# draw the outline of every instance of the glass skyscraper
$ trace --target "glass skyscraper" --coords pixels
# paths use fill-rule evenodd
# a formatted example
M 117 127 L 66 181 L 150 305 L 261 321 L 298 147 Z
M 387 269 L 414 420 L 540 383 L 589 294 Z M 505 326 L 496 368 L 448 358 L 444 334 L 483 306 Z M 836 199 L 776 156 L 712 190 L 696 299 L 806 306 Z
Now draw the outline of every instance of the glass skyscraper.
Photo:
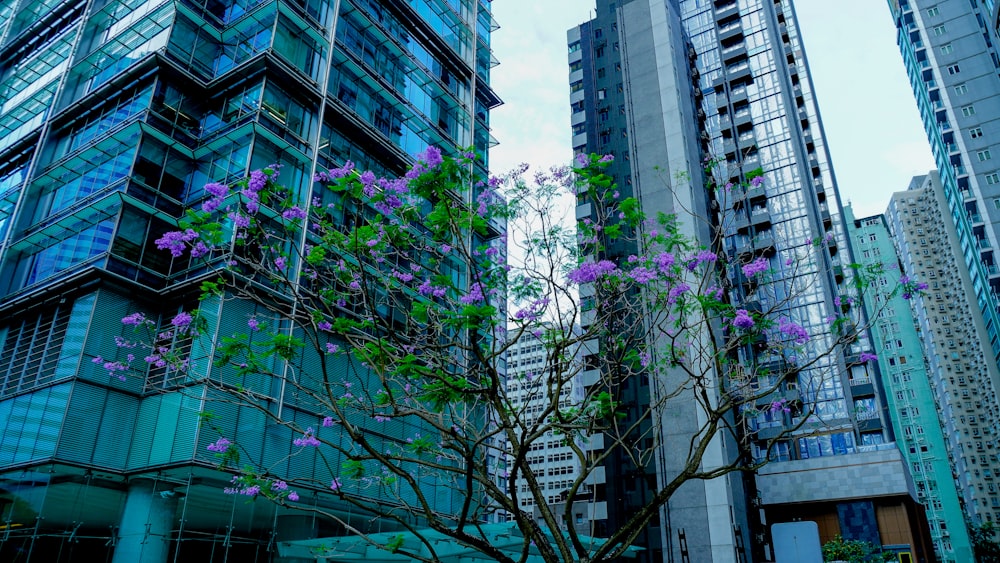
M 812 338 L 801 350 L 748 345 L 739 351 L 737 363 L 764 387 L 778 386 L 772 399 L 802 405 L 802 411 L 760 410 L 744 418 L 750 439 L 747 447 L 721 439 L 710 446 L 706 467 L 742 456 L 763 460 L 767 440 L 782 437 L 770 453 L 771 463 L 753 475 L 736 474 L 704 483 L 694 483 L 670 502 L 646 535 L 649 561 L 767 560 L 773 556 L 769 525 L 796 520 L 815 520 L 823 542 L 836 535 L 899 547 L 915 556 L 924 550 L 919 531 L 920 511 L 886 416 L 875 365 L 861 359 L 871 348 L 866 334 L 846 342 L 831 330 L 831 319 L 843 314 L 860 315 L 860 304 L 851 302 L 852 259 L 837 189 L 792 2 L 751 0 L 598 0 L 595 18 L 568 32 L 573 150 L 615 155 L 611 170 L 623 194 L 638 197 L 648 217 L 660 212 L 679 214 L 687 234 L 725 253 L 728 264 L 728 300 L 752 311 L 766 311 L 804 326 Z M 603 491 L 610 527 L 647 500 L 659 481 L 677 471 L 671 449 L 685 447 L 698 416 L 693 401 L 678 399 L 667 404 L 656 418 L 660 453 L 654 466 L 637 467 L 622 458 L 609 462 Z M 639 410 L 657 403 L 656 385 L 623 387 L 621 400 Z M 759 258 L 766 258 L 771 277 L 759 287 L 745 280 L 739 266 Z M 711 178 L 721 187 L 731 182 L 737 187 L 709 191 L 703 169 L 706 158 L 718 163 Z M 876 416 L 856 416 L 858 401 L 874 404 Z M 738 187 L 760 171 L 767 178 L 763 186 Z M 581 200 L 577 216 L 588 217 L 590 203 Z M 635 249 L 610 248 L 608 252 L 626 256 Z M 779 382 L 776 373 L 792 374 Z
M 232 183 L 254 169 L 280 163 L 282 181 L 301 202 L 310 201 L 314 174 L 350 162 L 384 176 L 403 174 L 413 155 L 431 145 L 450 151 L 472 146 L 485 173 L 490 109 L 500 102 L 490 88 L 492 18 L 489 0 L 110 0 L 0 0 L 0 560 L 81 561 L 277 560 L 276 541 L 345 534 L 333 521 L 222 493 L 230 477 L 214 468 L 217 461 L 205 447 L 219 437 L 199 424 L 199 411 L 214 410 L 220 431 L 241 433 L 253 456 L 276 460 L 288 455 L 291 436 L 249 409 L 214 404 L 208 387 L 174 381 L 155 369 L 121 383 L 92 359 L 116 357 L 115 337 L 124 335 L 121 318 L 139 310 L 166 319 L 194 302 L 205 267 L 157 250 L 153 241 L 176 226 L 184 208 L 201 203 L 206 182 Z M 281 394 L 279 381 L 245 382 L 307 427 L 317 415 Z M 239 302 L 220 303 L 207 313 L 222 334 L 244 327 L 252 306 Z M 288 472 L 323 478 L 322 465 L 301 456 L 288 461 Z M 318 491 L 302 500 L 329 510 L 342 510 Z M 191 359 L 207 375 L 214 369 L 205 357 Z

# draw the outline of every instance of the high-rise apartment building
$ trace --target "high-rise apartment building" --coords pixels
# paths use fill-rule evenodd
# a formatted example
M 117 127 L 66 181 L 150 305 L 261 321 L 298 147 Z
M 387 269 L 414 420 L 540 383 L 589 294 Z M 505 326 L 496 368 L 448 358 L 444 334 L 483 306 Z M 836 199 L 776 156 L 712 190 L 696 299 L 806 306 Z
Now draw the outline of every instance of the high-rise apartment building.
M 1000 85 L 996 3 L 991 0 L 888 0 L 897 31 L 897 40 L 937 166 L 948 210 L 961 242 L 962 256 L 974 288 L 975 301 L 984 319 L 994 360 L 1000 356 L 1000 317 L 997 310 L 1000 287 L 1000 258 L 996 250 L 1000 244 Z
M 549 349 L 542 339 L 526 333 L 507 352 L 507 371 L 506 392 L 512 408 L 521 413 L 520 419 L 529 427 L 554 403 L 553 393 L 558 393 L 558 403 L 562 407 L 580 403 L 583 397 L 583 390 L 578 377 L 554 386 L 549 373 Z M 531 445 L 526 461 L 534 474 L 548 504 L 555 507 L 567 504 L 569 488 L 581 473 L 580 461 L 567 440 L 574 439 L 577 447 L 587 448 L 587 440 L 582 437 L 573 438 L 561 435 L 549 435 Z M 583 535 L 593 535 L 592 524 L 605 519 L 604 504 L 593 502 L 592 490 L 587 486 L 576 496 L 573 503 L 574 513 L 571 521 L 560 521 L 562 527 L 574 527 Z M 529 494 L 527 480 L 520 478 L 516 484 L 521 494 L 521 509 L 529 513 L 537 513 L 534 498 Z M 567 351 L 566 356 L 570 361 L 576 361 L 580 345 Z M 563 511 L 555 510 L 555 517 L 563 520 Z
M 975 332 L 975 323 L 959 322 L 972 313 L 967 302 L 959 298 L 962 282 L 955 276 L 939 275 L 939 271 L 955 272 L 960 266 L 942 226 L 940 209 L 935 205 L 934 194 L 920 187 L 929 177 L 914 178 L 913 190 L 897 194 L 886 215 L 854 219 L 850 206 L 845 207 L 854 254 L 863 268 L 879 274 L 871 279 L 864 303 L 872 317 L 871 335 L 878 357 L 888 416 L 894 429 L 898 446 L 911 471 L 918 499 L 924 506 L 929 526 L 929 534 L 938 561 L 954 563 L 974 560 L 966 524 L 966 517 L 952 470 L 953 449 L 947 446 L 944 429 L 954 432 L 955 421 L 950 421 L 951 401 L 946 399 L 940 415 L 946 421 L 942 428 L 936 396 L 948 378 L 940 376 L 941 361 L 955 361 L 927 354 L 925 350 L 954 350 L 961 339 L 968 350 L 975 349 L 979 354 L 978 368 L 984 369 L 982 343 L 958 337 L 959 333 Z M 854 412 L 859 421 L 879 416 L 877 403 L 870 399 L 855 399 Z M 904 274 L 929 282 L 926 294 L 899 290 Z M 958 375 L 963 386 L 975 386 L 976 376 Z M 971 365 L 953 366 L 962 374 Z M 918 312 L 922 321 L 918 323 L 914 311 Z M 905 256 L 905 266 L 898 256 Z M 961 416 L 963 425 L 969 417 Z M 934 304 L 929 310 L 925 302 Z M 981 423 L 973 417 L 973 425 Z
M 175 227 L 184 207 L 200 204 L 207 181 L 229 183 L 271 163 L 281 164 L 281 180 L 303 203 L 310 200 L 314 174 L 350 161 L 379 175 L 400 175 L 416 153 L 432 145 L 446 150 L 473 147 L 485 172 L 490 109 L 500 102 L 489 87 L 493 22 L 488 0 L 91 0 L 0 0 L 0 560 L 155 562 L 189 560 L 273 560 L 280 540 L 344 534 L 333 522 L 222 492 L 230 477 L 214 468 L 217 461 L 205 447 L 219 437 L 199 425 L 198 413 L 214 398 L 206 388 L 165 379 L 161 370 L 120 383 L 91 360 L 116 356 L 114 337 L 123 334 L 122 317 L 139 310 L 166 319 L 193 302 L 202 270 L 185 259 L 172 260 L 152 242 Z M 251 458 L 278 459 L 289 455 L 289 434 L 248 409 L 219 405 L 214 409 L 221 431 L 239 432 Z M 245 327 L 250 305 L 229 301 L 206 313 L 224 332 Z M 258 390 L 305 423 L 318 416 L 265 380 Z M 289 472 L 322 478 L 327 470 L 312 457 L 298 456 L 287 462 Z M 303 502 L 340 511 L 325 494 L 302 491 Z M 199 370 L 225 370 L 202 360 Z
M 944 433 L 953 475 L 967 520 L 973 524 L 1000 522 L 999 460 L 997 392 L 994 384 L 997 368 L 989 349 L 985 323 L 979 314 L 975 302 L 975 288 L 971 278 L 960 262 L 962 244 L 948 213 L 948 203 L 937 174 L 933 173 L 915 178 L 908 191 L 894 193 L 886 215 L 906 273 L 928 284 L 928 289 L 913 301 L 916 320 L 927 355 L 928 373 L 936 398 L 941 428 Z M 931 518 L 932 534 L 937 523 Z
M 771 453 L 772 462 L 754 475 L 736 475 L 690 486 L 670 502 L 645 536 L 649 560 L 764 560 L 773 556 L 768 537 L 769 524 L 804 519 L 817 521 L 824 542 L 838 533 L 920 554 L 919 513 L 912 485 L 884 414 L 874 365 L 860 358 L 871 349 L 866 335 L 844 344 L 830 330 L 830 320 L 849 308 L 851 250 L 792 2 L 663 0 L 598 1 L 595 18 L 568 32 L 573 141 L 574 151 L 614 154 L 611 171 L 622 193 L 637 197 L 649 217 L 659 212 L 679 214 L 686 234 L 726 254 L 729 265 L 728 299 L 742 306 L 775 313 L 805 327 L 812 337 L 803 354 L 775 354 L 772 347 L 748 346 L 739 353 L 739 363 L 763 385 L 779 385 L 775 398 L 802 405 L 812 417 L 764 409 L 746 421 L 753 435 L 747 452 L 722 439 L 712 445 L 705 465 L 743 455 L 763 458 L 765 441 L 796 427 Z M 664 453 L 655 467 L 636 468 L 623 459 L 610 463 L 604 487 L 609 527 L 646 500 L 658 477 L 671 473 L 671 455 Z M 698 418 L 692 401 L 679 400 L 665 406 L 657 421 L 660 447 L 667 452 L 690 436 L 689 424 Z M 732 181 L 737 186 L 762 171 L 767 181 L 761 186 L 708 193 L 702 169 L 705 158 L 719 162 L 712 174 L 720 186 Z M 763 290 L 748 283 L 738 267 L 759 257 L 767 258 L 770 277 Z M 656 403 L 655 390 L 622 388 L 622 401 L 639 410 Z M 853 411 L 858 400 L 878 405 L 878 416 L 858 420 Z M 589 217 L 588 201 L 580 201 L 578 217 Z M 834 352 L 807 362 L 804 358 L 827 348 Z M 612 247 L 606 251 L 626 256 L 633 249 Z M 773 373 L 794 373 L 786 381 L 775 381 Z M 710 223 L 723 235 L 713 241 Z

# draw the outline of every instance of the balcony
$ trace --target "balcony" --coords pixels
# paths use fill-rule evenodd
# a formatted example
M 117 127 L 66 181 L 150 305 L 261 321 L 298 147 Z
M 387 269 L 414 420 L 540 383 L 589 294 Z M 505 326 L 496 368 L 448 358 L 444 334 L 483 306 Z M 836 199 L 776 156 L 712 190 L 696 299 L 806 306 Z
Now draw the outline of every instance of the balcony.
M 740 21 L 736 20 L 737 21 L 719 27 L 718 36 L 719 42 L 742 34 L 742 29 Z
M 737 2 L 734 1 L 722 6 L 716 8 L 715 15 L 716 21 L 723 21 L 732 17 L 739 15 L 739 10 Z
M 749 109 L 738 111 L 734 114 L 734 121 L 737 126 L 752 124 L 752 115 Z
M 721 53 L 723 62 L 726 63 L 741 58 L 746 60 L 748 53 L 746 47 L 741 43 L 737 45 L 723 49 Z
M 772 223 L 771 222 L 771 218 L 768 209 L 765 207 L 754 207 L 751 212 L 751 224 L 758 226 Z
M 878 412 L 874 411 L 860 411 L 856 413 L 855 417 L 858 422 L 873 420 L 878 420 L 879 416 Z

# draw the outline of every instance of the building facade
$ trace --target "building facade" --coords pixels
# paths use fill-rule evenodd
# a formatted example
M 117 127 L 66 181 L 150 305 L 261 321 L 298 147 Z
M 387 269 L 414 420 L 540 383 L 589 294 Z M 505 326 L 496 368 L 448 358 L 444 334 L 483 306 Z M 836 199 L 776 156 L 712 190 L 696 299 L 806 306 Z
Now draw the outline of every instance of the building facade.
M 623 193 L 639 198 L 648 217 L 660 212 L 693 216 L 684 233 L 723 253 L 729 263 L 728 300 L 751 310 L 768 311 L 805 327 L 812 338 L 802 349 L 748 346 L 739 353 L 738 362 L 762 384 L 779 386 L 774 398 L 803 406 L 803 410 L 786 413 L 763 409 L 747 418 L 751 441 L 747 452 L 720 439 L 705 463 L 745 455 L 763 459 L 766 440 L 782 436 L 767 465 L 755 475 L 732 475 L 693 487 L 670 502 L 646 538 L 651 560 L 766 560 L 774 555 L 769 544 L 769 524 L 800 519 L 817 520 L 823 542 L 837 534 L 901 547 L 916 557 L 922 550 L 914 491 L 884 412 L 876 365 L 859 360 L 872 346 L 866 334 L 851 342 L 839 342 L 829 320 L 843 314 L 864 315 L 850 300 L 852 258 L 845 223 L 792 2 L 661 0 L 637 0 L 621 2 L 597 1 L 596 18 L 568 31 L 569 75 L 574 151 L 615 155 L 611 171 Z M 637 471 L 624 463 L 607 472 L 608 527 L 646 497 L 647 490 L 626 490 L 620 472 Z M 691 402 L 665 406 L 658 431 L 665 451 L 691 434 L 684 422 L 698 420 Z M 742 277 L 740 266 L 759 258 L 767 259 L 768 281 L 759 288 Z M 706 158 L 715 164 L 710 178 L 720 186 L 743 184 L 762 172 L 764 186 L 709 191 L 703 169 Z M 623 389 L 623 399 L 641 410 L 656 401 L 649 389 Z M 878 416 L 858 420 L 853 411 L 857 400 L 877 405 Z M 656 467 L 637 470 L 669 475 L 671 468 L 667 453 Z M 905 534 L 891 532 L 879 521 L 902 521 Z M 589 217 L 588 203 L 581 200 L 577 217 Z M 792 371 L 794 377 L 776 382 L 773 374 Z M 627 256 L 630 249 L 609 249 Z M 877 480 L 880 486 L 859 486 Z M 804 421 L 799 412 L 813 413 Z
M 506 392 L 512 408 L 522 413 L 520 417 L 528 428 L 556 401 L 563 408 L 580 403 L 583 398 L 583 389 L 578 376 L 554 385 L 550 376 L 550 351 L 543 339 L 526 334 L 509 348 L 507 355 L 507 371 Z M 567 504 L 569 489 L 581 473 L 580 460 L 564 436 L 550 434 L 532 444 L 526 461 L 537 480 L 539 488 L 544 490 L 544 500 L 550 507 L 561 507 Z M 594 523 L 605 519 L 604 504 L 594 502 L 592 487 L 585 486 L 583 491 L 577 493 L 573 505 L 574 513 L 571 521 L 565 521 L 562 510 L 553 510 L 562 527 L 574 527 L 580 534 L 595 536 Z M 534 498 L 529 494 L 529 486 L 526 479 L 520 478 L 516 484 L 521 494 L 521 509 L 529 513 L 538 513 Z M 580 362 L 580 344 L 565 353 L 568 362 Z M 577 448 L 586 448 L 588 440 L 581 436 L 574 439 Z M 558 401 L 551 393 L 558 393 Z
M 936 163 L 948 211 L 961 242 L 962 255 L 975 291 L 975 301 L 985 321 L 994 360 L 1000 356 L 1000 344 L 997 309 L 1000 290 L 1000 263 L 996 254 L 1000 238 L 1000 91 L 1000 83 L 996 28 L 997 8 L 994 1 L 930 0 L 890 0 L 889 4 L 897 31 L 897 40 Z
M 914 178 L 909 190 L 893 195 L 887 215 L 905 272 L 930 284 L 926 292 L 913 302 L 916 319 L 927 354 L 930 380 L 933 387 L 955 482 L 967 520 L 972 523 L 1000 522 L 1000 498 L 998 494 L 998 425 L 997 392 L 992 383 L 996 377 L 996 367 L 987 344 L 985 323 L 977 312 L 974 298 L 975 290 L 971 277 L 957 260 L 962 243 L 947 215 L 947 202 L 937 174 Z
M 115 336 L 124 336 L 122 318 L 136 311 L 165 320 L 195 302 L 201 269 L 184 259 L 172 259 L 152 242 L 176 226 L 184 208 L 200 204 L 206 182 L 232 183 L 254 169 L 280 163 L 282 183 L 302 202 L 310 201 L 314 174 L 350 162 L 384 176 L 402 175 L 415 154 L 429 147 L 473 147 L 485 172 L 489 135 L 489 109 L 500 102 L 489 88 L 491 31 L 496 27 L 485 0 L 416 0 L 408 2 L 309 0 L 7 0 L 0 2 L 0 392 L 0 560 L 81 561 L 277 560 L 276 541 L 344 534 L 332 521 L 222 493 L 230 476 L 214 468 L 218 460 L 205 448 L 219 436 L 199 424 L 199 414 L 215 398 L 207 388 L 169 381 L 157 370 L 120 383 L 93 359 L 116 357 Z M 241 434 L 253 458 L 278 459 L 289 455 L 290 436 L 247 408 L 216 405 L 220 432 Z M 255 311 L 245 302 L 218 303 L 204 312 L 223 334 L 238 330 Z M 319 478 L 330 477 L 315 459 L 294 458 L 287 466 L 289 473 Z M 304 425 L 317 427 L 316 414 L 290 398 L 282 406 Z M 319 492 L 302 495 L 304 502 L 333 511 L 346 510 Z M 263 395 L 284 402 L 274 381 L 246 382 Z M 207 375 L 214 370 L 208 356 L 192 360 Z M 443 511 L 453 500 L 439 499 Z
M 951 451 L 946 445 L 944 431 L 952 422 L 940 423 L 935 390 L 941 375 L 932 375 L 940 366 L 936 358 L 929 358 L 924 349 L 937 349 L 961 329 L 956 324 L 962 313 L 941 315 L 942 327 L 919 323 L 911 310 L 926 311 L 925 301 L 947 302 L 949 307 L 969 309 L 967 302 L 956 305 L 946 295 L 957 295 L 951 285 L 960 285 L 954 277 L 938 277 L 937 268 L 952 271 L 958 267 L 957 260 L 938 225 L 941 212 L 923 198 L 929 194 L 922 191 L 898 193 L 904 203 L 908 199 L 918 203 L 902 210 L 893 201 L 888 214 L 854 219 L 850 206 L 846 207 L 851 241 L 862 267 L 880 271 L 872 280 L 864 303 L 873 316 L 872 336 L 886 397 L 885 407 L 895 432 L 898 446 L 911 471 L 918 498 L 926 512 L 931 540 L 938 562 L 973 561 L 973 555 L 956 481 L 952 476 Z M 930 280 L 927 294 L 905 294 L 897 289 L 904 274 Z M 879 415 L 872 400 L 855 400 L 854 411 L 859 420 Z M 902 266 L 896 251 L 897 245 L 908 264 Z M 976 342 L 975 347 L 983 354 L 980 344 Z M 894 227 L 891 233 L 887 216 Z M 947 421 L 947 416 L 942 410 L 942 418 Z

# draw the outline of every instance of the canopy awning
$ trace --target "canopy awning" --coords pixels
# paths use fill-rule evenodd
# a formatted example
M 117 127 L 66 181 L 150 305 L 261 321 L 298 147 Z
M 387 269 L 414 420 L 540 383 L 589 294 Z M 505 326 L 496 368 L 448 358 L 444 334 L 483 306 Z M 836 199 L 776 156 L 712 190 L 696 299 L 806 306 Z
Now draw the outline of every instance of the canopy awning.
M 416 533 L 404 531 L 375 533 L 364 536 L 356 535 L 278 542 L 278 552 L 281 557 L 312 559 L 323 563 L 364 561 L 368 563 L 402 563 L 418 561 L 407 555 L 392 552 L 380 546 L 397 545 L 398 549 L 431 558 L 433 554 L 420 538 L 431 542 L 437 560 L 443 563 L 470 563 L 495 560 L 435 530 L 423 529 Z M 524 538 L 515 523 L 484 524 L 477 528 L 481 536 L 516 559 L 520 556 Z M 607 540 L 581 535 L 581 541 L 586 545 L 597 547 Z M 532 546 L 526 563 L 541 563 L 542 559 L 536 547 Z M 625 557 L 635 557 L 642 547 L 630 546 L 626 552 Z

